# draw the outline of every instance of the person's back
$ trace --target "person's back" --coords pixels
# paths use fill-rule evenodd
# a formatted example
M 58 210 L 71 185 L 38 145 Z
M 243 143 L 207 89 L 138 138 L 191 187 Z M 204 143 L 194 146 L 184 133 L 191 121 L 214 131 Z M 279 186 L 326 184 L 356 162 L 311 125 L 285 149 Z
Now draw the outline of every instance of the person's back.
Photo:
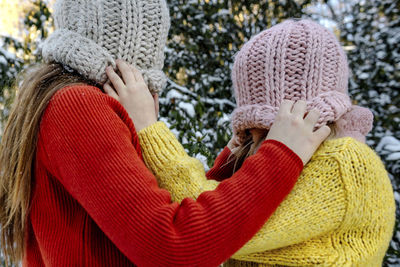
M 326 140 L 316 152 L 311 160 L 305 167 L 294 189 L 282 203 L 264 226 L 265 231 L 260 232 L 238 252 L 234 255 L 235 259 L 252 262 L 250 266 L 374 266 L 380 266 L 391 239 L 395 220 L 395 207 L 392 187 L 386 171 L 379 157 L 366 145 L 350 137 Z M 243 262 L 231 260 L 225 266 L 244 266 Z
M 82 133 L 82 124 L 90 121 L 81 121 L 83 117 L 77 116 L 82 108 L 86 112 L 90 112 L 94 119 L 99 119 L 92 102 L 105 99 L 99 89 L 85 85 L 67 87 L 57 92 L 52 98 L 41 121 L 35 159 L 34 176 L 35 185 L 32 191 L 29 219 L 27 223 L 27 232 L 25 253 L 22 266 L 131 266 L 135 266 L 106 235 L 82 205 L 81 201 L 95 198 L 89 191 L 90 187 L 83 189 L 75 188 L 75 192 L 71 192 L 60 179 L 61 168 L 69 168 L 74 166 L 68 166 L 68 158 L 64 157 L 65 163 L 60 165 L 53 161 L 63 157 L 63 154 L 74 147 L 68 146 L 69 139 L 74 137 L 82 140 L 91 133 L 86 132 Z M 85 179 L 89 184 L 93 176 L 106 177 L 106 173 L 102 173 L 101 168 L 106 166 L 100 158 L 89 156 L 83 165 L 88 164 L 98 167 L 99 174 L 90 174 L 90 172 L 70 173 L 69 179 Z M 140 156 L 140 149 L 133 125 L 128 116 L 124 116 L 124 111 L 119 105 L 111 105 L 129 131 L 128 132 L 132 137 L 132 143 Z M 115 201 L 122 208 L 120 196 L 124 195 L 122 191 L 112 191 L 107 187 L 99 187 L 97 193 L 112 196 L 113 202 L 109 201 L 109 206 Z M 59 122 L 67 129 L 71 129 L 71 135 L 59 136 L 56 131 Z M 72 153 L 78 158 L 84 158 L 89 155 L 83 150 L 85 146 L 78 149 Z M 65 146 L 60 146 L 50 151 L 45 149 L 56 143 L 54 139 L 62 139 Z M 126 224 L 124 216 L 115 209 L 115 219 L 120 224 Z M 109 184 L 117 184 L 116 178 L 124 175 L 114 173 L 114 180 L 109 179 Z M 106 135 L 114 130 L 105 127 L 102 134 Z M 104 215 L 107 216 L 109 207 L 103 205 Z M 132 161 L 132 165 L 140 169 L 140 165 Z M 80 100 L 83 94 L 87 94 L 85 98 Z M 147 171 L 142 167 L 141 172 Z M 74 113 L 69 109 L 74 108 Z M 77 197 L 76 193 L 82 195 Z M 85 101 L 87 105 L 82 105 Z

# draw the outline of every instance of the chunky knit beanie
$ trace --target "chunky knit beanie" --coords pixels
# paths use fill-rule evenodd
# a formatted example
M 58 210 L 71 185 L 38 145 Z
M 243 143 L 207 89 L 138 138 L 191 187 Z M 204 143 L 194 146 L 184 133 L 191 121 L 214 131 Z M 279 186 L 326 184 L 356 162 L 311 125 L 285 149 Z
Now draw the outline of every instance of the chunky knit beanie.
M 335 36 L 329 30 L 310 20 L 288 20 L 258 34 L 245 44 L 236 57 L 232 73 L 235 95 L 238 107 L 234 112 L 232 118 L 233 132 L 241 143 L 247 138 L 245 129 L 260 128 L 269 129 L 274 120 L 281 103 L 285 99 L 296 101 L 301 100 L 307 101 L 309 110 L 315 108 L 319 110 L 321 114 L 317 127 L 336 121 L 337 136 L 350 136 L 365 142 L 365 135 L 372 129 L 373 114 L 367 109 L 352 105 L 347 90 L 349 69 L 346 56 Z
M 164 49 L 170 24 L 168 9 L 165 0 L 57 0 L 54 15 L 56 30 L 44 43 L 42 47 L 42 57 L 47 62 L 57 62 L 63 64 L 68 69 L 75 70 L 83 76 L 100 84 L 104 84 L 107 79 L 105 68 L 110 65 L 116 68 L 115 59 L 122 59 L 135 66 L 142 71 L 150 90 L 154 93 L 162 90 L 166 82 L 166 77 L 162 71 L 164 60 Z

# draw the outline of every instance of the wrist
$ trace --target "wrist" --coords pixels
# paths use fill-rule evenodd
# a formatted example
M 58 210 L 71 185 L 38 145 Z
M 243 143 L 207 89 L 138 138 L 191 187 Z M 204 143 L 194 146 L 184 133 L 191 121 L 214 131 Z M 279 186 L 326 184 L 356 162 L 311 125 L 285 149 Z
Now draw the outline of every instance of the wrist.
M 304 165 L 305 165 L 301 157 L 285 144 L 282 142 L 272 139 L 267 139 L 261 143 L 261 145 L 257 152 L 259 151 L 263 151 L 266 144 L 267 145 L 272 145 L 276 147 L 279 147 L 281 151 L 285 154 L 290 158 L 291 158 L 293 165 L 294 165 L 302 169 L 303 169 Z
M 152 119 L 148 119 L 141 121 L 133 121 L 136 131 L 139 132 L 146 128 L 147 128 L 157 123 L 157 119 L 155 118 L 150 118 Z
M 159 134 L 160 132 L 160 127 L 164 128 L 165 127 L 166 127 L 164 123 L 160 121 L 156 121 L 156 122 L 151 123 L 148 125 L 144 127 L 139 130 L 137 128 L 137 132 L 139 136 L 139 137 L 145 135 L 152 135 Z

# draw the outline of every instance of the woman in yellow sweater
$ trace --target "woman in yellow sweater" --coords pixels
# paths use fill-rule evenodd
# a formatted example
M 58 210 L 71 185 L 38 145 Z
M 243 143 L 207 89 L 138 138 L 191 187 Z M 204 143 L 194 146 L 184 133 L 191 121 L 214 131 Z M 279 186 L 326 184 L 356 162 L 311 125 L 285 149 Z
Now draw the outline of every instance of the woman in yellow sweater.
M 391 239 L 395 218 L 395 206 L 392 188 L 386 171 L 379 157 L 364 143 L 366 134 L 370 131 L 372 124 L 372 113 L 368 110 L 352 105 L 347 93 L 348 67 L 346 56 L 333 34 L 316 23 L 306 20 L 297 21 L 289 20 L 259 34 L 246 43 L 236 57 L 232 75 L 238 107 L 231 118 L 235 136 L 217 161 L 211 172 L 232 173 L 239 168 L 245 158 L 251 156 L 257 149 L 275 118 L 280 103 L 285 99 L 307 101 L 309 109 L 316 108 L 321 112 L 318 126 L 329 125 L 333 131 L 331 137 L 323 143 L 306 166 L 293 190 L 259 232 L 227 262 L 224 266 L 380 266 Z M 160 186 L 168 190 L 175 201 L 181 201 L 185 198 L 195 198 L 203 192 L 214 189 L 221 183 L 206 177 L 202 164 L 197 160 L 188 156 L 174 136 L 169 132 L 164 124 L 160 122 L 140 131 L 139 136 L 146 164 L 156 176 Z M 141 114 L 130 114 L 137 117 Z

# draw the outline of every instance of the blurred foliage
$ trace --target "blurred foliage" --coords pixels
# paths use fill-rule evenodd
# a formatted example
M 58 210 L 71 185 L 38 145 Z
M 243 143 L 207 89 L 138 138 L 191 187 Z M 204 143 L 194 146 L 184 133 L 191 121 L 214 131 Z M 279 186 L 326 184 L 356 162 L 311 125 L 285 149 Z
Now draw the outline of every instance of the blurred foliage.
M 352 74 L 349 90 L 356 102 L 372 109 L 375 115 L 375 128 L 368 138 L 369 145 L 375 147 L 384 136 L 393 136 L 400 137 L 399 93 L 400 89 L 400 53 L 399 48 L 400 38 L 399 1 L 387 0 L 380 1 L 366 0 L 359 1 L 329 0 L 288 0 L 284 1 L 264 0 L 168 0 L 172 23 L 166 54 L 165 70 L 170 78 L 168 87 L 161 96 L 161 119 L 167 123 L 178 137 L 190 154 L 197 157 L 210 167 L 217 154 L 227 143 L 231 136 L 230 115 L 235 106 L 230 75 L 235 55 L 246 41 L 259 32 L 280 22 L 285 19 L 295 17 L 316 17 L 315 8 L 312 13 L 310 7 L 321 3 L 327 6 L 331 12 L 329 16 L 324 18 L 336 23 L 341 40 L 348 49 L 348 56 Z M 11 88 L 17 73 L 30 63 L 40 61 L 38 49 L 40 42 L 52 31 L 52 21 L 50 11 L 46 5 L 47 1 L 35 0 L 30 9 L 26 10 L 24 21 L 26 33 L 22 41 L 9 36 L 0 36 L 0 95 L 1 121 L 5 122 L 15 91 Z M 394 236 L 384 266 L 398 266 L 400 257 L 400 243 L 398 237 Z M 386 153 L 380 153 L 388 169 L 397 192 L 399 192 L 399 162 L 386 161 Z
M 25 12 L 25 16 L 23 21 L 26 32 L 21 40 L 13 37 L 0 35 L 0 104 L 0 123 L 4 123 L 6 121 L 12 101 L 15 95 L 14 84 L 18 73 L 22 71 L 24 67 L 39 60 L 38 44 L 47 37 L 52 28 L 52 21 L 50 11 L 45 1 L 39 0 L 33 2 Z
M 400 25 L 400 1 L 385 0 L 383 1 L 367 1 L 357 2 L 351 6 L 351 10 L 342 13 L 343 23 L 339 24 L 342 39 L 345 45 L 352 47 L 348 52 L 348 56 L 352 73 L 349 90 L 353 97 L 360 105 L 368 107 L 374 111 L 375 119 L 375 128 L 369 137 L 370 143 L 375 146 L 384 135 L 392 135 L 400 137 Z
M 9 111 L 9 107 L 11 106 L 14 95 L 15 92 L 11 89 L 13 85 L 14 80 L 18 73 L 22 68 L 24 64 L 23 60 L 15 56 L 16 55 L 8 51 L 25 52 L 23 46 L 20 42 L 15 39 L 11 37 L 1 37 L 3 45 L 0 49 L 0 122 L 3 123 L 5 122 L 8 116 Z

